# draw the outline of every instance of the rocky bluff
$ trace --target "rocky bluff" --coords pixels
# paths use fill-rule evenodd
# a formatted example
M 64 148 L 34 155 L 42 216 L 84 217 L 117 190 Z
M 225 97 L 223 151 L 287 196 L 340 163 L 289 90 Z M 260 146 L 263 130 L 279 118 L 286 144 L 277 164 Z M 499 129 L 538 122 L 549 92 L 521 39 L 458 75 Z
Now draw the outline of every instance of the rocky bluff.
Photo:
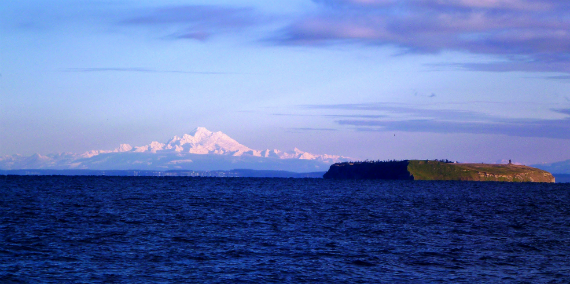
M 554 176 L 548 172 L 527 166 L 510 164 L 484 164 L 462 163 L 452 163 L 440 161 L 416 160 L 403 160 L 405 161 L 361 162 L 350 162 L 338 163 L 331 165 L 329 170 L 323 177 L 326 179 L 380 179 L 403 180 L 446 180 L 469 181 L 490 181 L 513 182 L 544 182 L 551 183 L 555 182 Z

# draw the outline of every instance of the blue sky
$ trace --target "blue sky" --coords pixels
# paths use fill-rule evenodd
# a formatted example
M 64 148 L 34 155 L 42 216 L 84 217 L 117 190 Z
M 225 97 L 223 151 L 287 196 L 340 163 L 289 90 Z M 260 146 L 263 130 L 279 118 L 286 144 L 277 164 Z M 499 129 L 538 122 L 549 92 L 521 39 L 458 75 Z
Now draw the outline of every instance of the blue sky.
M 363 159 L 424 159 L 443 158 L 468 162 L 496 162 L 507 159 L 526 164 L 570 160 L 570 2 L 563 0 L 405 0 L 181 1 L 10 1 L 0 6 L 0 155 L 85 151 L 96 149 L 114 149 L 121 143 L 143 145 L 155 140 L 163 142 L 173 136 L 187 133 L 199 125 L 225 134 L 254 149 L 291 149 L 295 147 L 314 153 L 343 155 Z

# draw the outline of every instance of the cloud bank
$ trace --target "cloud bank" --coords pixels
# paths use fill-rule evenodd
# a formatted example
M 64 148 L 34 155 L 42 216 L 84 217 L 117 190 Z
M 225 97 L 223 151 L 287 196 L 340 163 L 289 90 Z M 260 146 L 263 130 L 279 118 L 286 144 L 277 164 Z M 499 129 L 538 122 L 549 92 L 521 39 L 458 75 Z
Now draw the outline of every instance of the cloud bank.
M 19 24 L 44 26 L 65 21 L 77 21 L 92 22 L 93 16 L 115 27 L 150 30 L 159 34 L 161 38 L 180 40 L 187 39 L 206 41 L 216 35 L 233 35 L 243 32 L 256 30 L 259 32 L 241 35 L 250 37 L 249 42 L 262 39 L 263 44 L 271 43 L 282 46 L 300 45 L 305 46 L 323 46 L 345 44 L 359 44 L 396 47 L 404 53 L 437 53 L 445 51 L 456 51 L 495 56 L 502 60 L 494 63 L 477 63 L 461 64 L 457 66 L 470 70 L 498 72 L 516 71 L 535 72 L 555 72 L 570 73 L 570 1 L 564 0 L 335 0 L 312 0 L 317 6 L 315 10 L 302 14 L 277 15 L 261 12 L 252 6 L 200 5 L 167 5 L 151 7 L 137 7 L 131 4 L 117 5 L 83 4 L 72 9 L 58 6 L 36 20 L 26 18 Z
M 560 119 L 527 119 L 505 118 L 472 111 L 442 110 L 435 110 L 377 104 L 340 104 L 336 105 L 310 105 L 305 107 L 311 109 L 323 109 L 349 111 L 373 111 L 387 114 L 385 119 L 338 119 L 334 122 L 340 125 L 351 126 L 360 131 L 395 131 L 414 132 L 449 133 L 494 134 L 521 137 L 536 137 L 562 139 L 570 139 L 570 109 L 556 109 L 552 110 L 565 116 Z
M 387 45 L 399 47 L 407 52 L 422 53 L 434 53 L 449 50 L 501 56 L 508 61 L 501 63 L 464 65 L 467 69 L 493 71 L 535 71 L 570 72 L 570 2 L 561 0 L 531 1 L 527 0 L 374 0 L 313 0 L 322 6 L 320 12 L 305 16 L 284 28 L 276 39 L 278 43 L 288 45 L 324 45 L 350 43 L 360 43 L 372 45 Z

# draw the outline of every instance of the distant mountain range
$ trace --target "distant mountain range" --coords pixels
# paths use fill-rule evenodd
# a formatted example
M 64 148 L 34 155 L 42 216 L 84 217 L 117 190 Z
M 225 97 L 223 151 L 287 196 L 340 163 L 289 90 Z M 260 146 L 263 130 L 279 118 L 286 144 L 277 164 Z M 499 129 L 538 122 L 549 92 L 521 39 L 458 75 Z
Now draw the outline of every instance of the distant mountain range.
M 261 170 L 237 169 L 226 171 L 217 170 L 213 171 L 176 170 L 159 171 L 145 170 L 62 170 L 40 169 L 21 169 L 19 170 L 0 170 L 0 175 L 49 176 L 63 175 L 66 176 L 142 176 L 165 177 L 247 177 L 270 178 L 322 178 L 325 172 L 306 172 L 302 173 L 274 170 Z
M 570 174 L 570 159 L 565 161 L 558 162 L 546 164 L 540 164 L 532 165 L 532 166 L 549 172 L 555 174 Z
M 59 153 L 43 155 L 35 154 L 30 156 L 12 155 L 0 157 L 0 170 L 36 169 L 69 170 L 151 170 L 157 171 L 184 170 L 210 171 L 215 170 L 226 171 L 238 168 L 257 170 L 275 170 L 297 172 L 309 172 L 326 171 L 331 164 L 350 160 L 350 158 L 341 156 L 312 154 L 296 148 L 292 151 L 268 150 L 255 150 L 243 145 L 221 132 L 212 132 L 203 127 L 198 127 L 193 131 L 180 137 L 175 136 L 165 143 L 154 141 L 147 145 L 134 147 L 128 144 L 122 144 L 114 150 L 92 150 L 81 154 L 73 153 Z

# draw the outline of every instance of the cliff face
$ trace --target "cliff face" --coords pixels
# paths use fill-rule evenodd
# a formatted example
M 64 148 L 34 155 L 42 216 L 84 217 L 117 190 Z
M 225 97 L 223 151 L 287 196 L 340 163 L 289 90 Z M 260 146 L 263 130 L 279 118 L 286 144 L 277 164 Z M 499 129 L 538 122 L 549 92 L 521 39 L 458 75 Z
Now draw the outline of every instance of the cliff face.
M 331 166 L 329 170 L 324 176 L 324 178 L 338 179 L 381 179 L 404 180 L 447 180 L 470 181 L 491 181 L 514 182 L 547 182 L 551 183 L 555 181 L 554 177 L 549 173 L 545 171 L 527 166 L 515 165 L 481 164 L 459 164 L 445 163 L 437 161 L 412 160 L 410 161 L 380 162 L 370 162 L 338 163 Z

